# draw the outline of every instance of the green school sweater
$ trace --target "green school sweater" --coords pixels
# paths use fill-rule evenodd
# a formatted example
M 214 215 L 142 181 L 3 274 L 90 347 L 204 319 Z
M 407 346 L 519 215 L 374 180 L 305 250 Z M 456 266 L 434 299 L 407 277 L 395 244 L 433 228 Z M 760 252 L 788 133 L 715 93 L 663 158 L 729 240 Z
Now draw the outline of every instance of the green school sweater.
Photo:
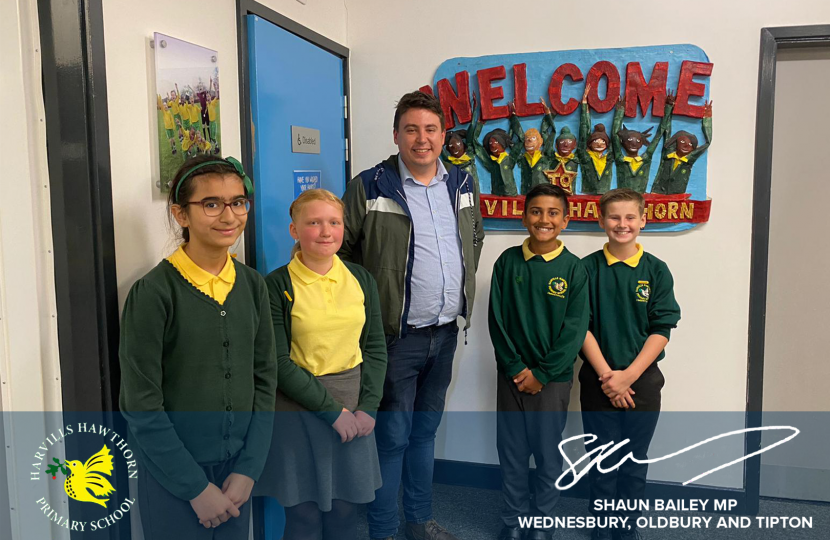
M 271 441 L 277 381 L 276 353 L 269 309 L 268 293 L 263 278 L 254 270 L 234 260 L 236 281 L 223 306 L 190 284 L 166 259 L 132 286 L 125 304 L 121 326 L 119 353 L 121 371 L 120 408 L 129 425 L 131 440 L 140 462 L 164 488 L 183 500 L 194 499 L 209 484 L 201 466 L 220 463 L 234 457 L 233 471 L 257 480 L 262 472 Z
M 495 264 L 491 284 L 489 314 L 489 332 L 494 347 L 498 371 L 510 379 L 528 367 L 541 383 L 570 381 L 573 377 L 573 364 L 584 341 L 588 325 L 588 312 L 587 275 L 578 258 L 563 247 L 559 255 L 547 262 L 543 256 L 535 255 L 526 260 L 522 245 L 505 250 Z
M 344 406 L 335 400 L 313 374 L 293 362 L 290 357 L 291 341 L 291 315 L 294 293 L 287 265 L 277 269 L 268 275 L 265 280 L 269 291 L 272 318 L 276 342 L 278 369 L 280 381 L 279 389 L 290 398 L 328 423 L 333 424 L 338 418 Z M 343 261 L 347 268 L 356 278 L 364 293 L 365 323 L 360 336 L 360 346 L 363 358 L 361 365 L 361 386 L 357 410 L 363 411 L 374 417 L 380 404 L 387 365 L 387 351 L 377 285 L 370 272 L 358 264 Z
M 583 263 L 588 275 L 590 314 L 589 328 L 596 339 L 607 362 L 612 369 L 619 370 L 627 368 L 640 352 L 648 337 L 654 333 L 670 339 L 671 330 L 676 327 L 680 317 L 680 308 L 673 293 L 673 278 L 666 264 L 650 253 L 644 252 L 635 268 L 621 261 L 610 265 L 602 249 L 583 258 Z M 660 361 L 666 354 L 663 350 L 655 360 Z

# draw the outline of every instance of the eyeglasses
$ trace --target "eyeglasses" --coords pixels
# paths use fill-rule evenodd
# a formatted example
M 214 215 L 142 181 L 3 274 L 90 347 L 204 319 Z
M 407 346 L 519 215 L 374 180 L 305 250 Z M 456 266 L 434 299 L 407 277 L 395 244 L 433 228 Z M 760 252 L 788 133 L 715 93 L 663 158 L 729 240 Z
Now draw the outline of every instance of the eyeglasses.
M 250 209 L 250 200 L 246 198 L 240 198 L 227 202 L 216 199 L 210 198 L 199 201 L 191 201 L 183 203 L 180 206 L 184 207 L 191 204 L 196 204 L 201 205 L 205 213 L 209 217 L 216 217 L 222 215 L 226 207 L 230 207 L 233 213 L 237 215 L 246 215 Z

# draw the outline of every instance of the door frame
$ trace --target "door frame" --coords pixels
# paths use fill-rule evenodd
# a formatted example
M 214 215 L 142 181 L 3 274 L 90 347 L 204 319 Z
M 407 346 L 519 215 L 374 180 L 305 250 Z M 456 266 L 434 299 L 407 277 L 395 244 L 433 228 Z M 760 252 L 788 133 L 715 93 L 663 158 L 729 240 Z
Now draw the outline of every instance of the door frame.
M 253 0 L 237 0 L 237 22 L 239 81 L 239 103 L 240 107 L 242 162 L 246 171 L 252 171 L 254 166 L 253 151 L 252 120 L 248 42 L 247 15 L 255 15 L 291 33 L 340 58 L 343 66 L 343 93 L 346 97 L 345 104 L 344 130 L 346 142 L 345 178 L 347 183 L 351 176 L 350 103 L 349 49 L 279 13 Z M 245 263 L 249 266 L 256 268 L 256 227 L 247 227 L 244 232 L 245 252 Z M 255 223 L 255 205 L 251 205 L 248 220 Z
M 747 428 L 761 427 L 763 412 L 763 394 L 765 327 L 767 296 L 769 252 L 769 216 L 771 205 L 774 115 L 777 55 L 779 50 L 830 46 L 830 25 L 813 25 L 809 26 L 771 27 L 761 29 L 760 42 L 759 76 L 757 101 L 751 237 L 747 381 Z M 745 484 L 747 513 L 757 514 L 759 505 L 761 456 L 757 455 L 745 462 Z M 745 444 L 745 455 L 761 449 L 761 431 L 748 433 Z

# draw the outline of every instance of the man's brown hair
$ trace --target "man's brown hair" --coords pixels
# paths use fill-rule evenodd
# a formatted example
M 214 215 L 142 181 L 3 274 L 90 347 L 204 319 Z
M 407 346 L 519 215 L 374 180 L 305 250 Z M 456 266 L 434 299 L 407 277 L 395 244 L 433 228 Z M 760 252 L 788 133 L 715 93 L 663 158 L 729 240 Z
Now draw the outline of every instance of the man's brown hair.
M 411 109 L 423 109 L 431 112 L 437 115 L 440 119 L 441 131 L 445 131 L 445 121 L 442 108 L 439 100 L 435 97 L 420 91 L 416 91 L 406 94 L 397 102 L 393 127 L 396 132 L 399 128 L 400 117 Z
M 638 205 L 640 215 L 644 214 L 645 210 L 645 200 L 642 194 L 628 188 L 618 188 L 609 191 L 602 195 L 599 201 L 600 212 L 604 217 L 608 205 L 617 202 L 624 202 L 629 201 L 636 202 Z

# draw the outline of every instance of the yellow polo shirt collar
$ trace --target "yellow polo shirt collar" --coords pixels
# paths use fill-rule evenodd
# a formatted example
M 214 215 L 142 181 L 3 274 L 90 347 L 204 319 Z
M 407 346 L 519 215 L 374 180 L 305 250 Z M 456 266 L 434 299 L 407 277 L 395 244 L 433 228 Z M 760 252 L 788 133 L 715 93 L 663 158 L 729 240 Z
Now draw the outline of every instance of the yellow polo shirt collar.
M 638 249 L 638 252 L 630 258 L 623 260 L 617 258 L 608 251 L 608 243 L 606 243 L 603 248 L 603 252 L 605 256 L 608 266 L 618 263 L 622 263 L 630 267 L 635 268 L 637 267 L 644 253 L 643 247 L 639 243 L 635 244 Z
M 541 158 L 542 154 L 540 150 L 536 150 L 532 155 L 525 151 L 525 157 L 530 166 L 533 167 L 536 165 Z
M 302 281 L 304 284 L 309 285 L 319 280 L 329 280 L 336 283 L 343 281 L 343 273 L 345 266 L 337 255 L 333 255 L 333 263 L 332 267 L 327 274 L 321 275 L 308 268 L 302 261 L 302 253 L 298 252 L 291 260 L 288 266 L 291 273 Z
M 461 158 L 456 158 L 452 156 L 448 156 L 448 160 L 454 165 L 458 166 L 463 165 L 471 161 L 471 157 L 465 154 L 460 157 Z
M 547 253 L 541 255 L 545 262 L 549 262 L 557 257 L 562 253 L 564 248 L 564 244 L 561 240 L 557 240 L 558 244 L 557 249 Z M 529 260 L 534 257 L 538 255 L 531 251 L 529 246 L 530 238 L 526 238 L 522 245 L 522 250 L 525 262 Z
M 674 160 L 673 166 L 673 170 L 677 168 L 680 164 L 682 162 L 687 163 L 688 161 L 688 156 L 684 156 L 682 157 L 678 156 L 676 152 L 672 152 L 665 157 L 670 158 Z
M 564 165 L 564 164 L 573 159 L 574 159 L 575 155 L 572 153 L 566 156 L 563 156 L 556 152 L 555 157 L 558 161 Z
M 507 152 L 503 152 L 497 157 L 490 155 L 491 160 L 492 160 L 500 164 L 508 155 L 508 153 Z
M 225 265 L 218 275 L 214 275 L 198 266 L 185 252 L 183 244 L 167 259 L 189 283 L 208 296 L 216 300 L 219 304 L 223 304 L 234 285 L 236 276 L 235 267 L 229 252 Z
M 603 152 L 599 152 L 589 149 L 587 151 L 590 156 L 594 164 L 594 166 L 599 176 L 602 176 L 603 173 L 607 164 L 607 154 Z
M 643 164 L 643 160 L 642 156 L 636 156 L 634 157 L 626 156 L 622 159 L 629 164 L 632 170 L 636 172 Z

